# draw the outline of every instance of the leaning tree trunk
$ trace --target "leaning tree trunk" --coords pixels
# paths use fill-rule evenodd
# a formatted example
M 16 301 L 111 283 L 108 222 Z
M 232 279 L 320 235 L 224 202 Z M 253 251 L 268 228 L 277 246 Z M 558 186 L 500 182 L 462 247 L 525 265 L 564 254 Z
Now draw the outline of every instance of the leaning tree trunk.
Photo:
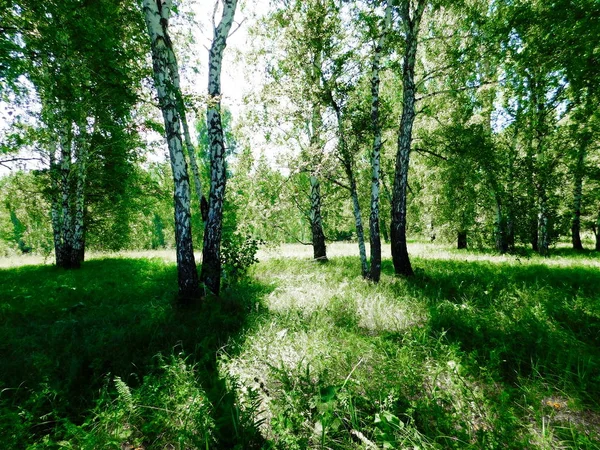
M 402 2 L 401 15 L 406 28 L 406 39 L 403 66 L 403 107 L 398 139 L 398 149 L 396 157 L 392 207 L 391 242 L 392 258 L 396 274 L 411 276 L 413 272 L 408 253 L 406 235 L 407 196 L 408 190 L 408 175 L 412 136 L 412 131 L 415 118 L 415 97 L 416 93 L 415 78 L 415 69 L 418 41 L 418 34 L 420 22 L 425 6 L 425 0 L 419 0 L 411 18 L 410 9 L 410 2 Z
M 322 262 L 327 262 L 326 245 L 321 212 L 321 204 L 320 183 L 316 173 L 312 173 L 310 177 L 310 221 L 312 238 L 313 252 L 314 260 Z
M 196 151 L 191 139 L 186 113 L 185 104 L 181 90 L 179 70 L 177 59 L 172 46 L 168 46 L 169 54 L 169 69 L 171 78 L 173 81 L 173 89 L 177 98 L 180 118 L 183 131 L 183 136 L 192 172 L 194 186 L 198 204 L 198 211 L 202 214 L 202 200 L 203 196 L 199 171 L 196 156 Z
M 226 168 L 224 138 L 220 110 L 221 102 L 221 74 L 223 55 L 226 45 L 226 41 L 233 22 L 237 4 L 237 0 L 223 0 L 223 11 L 220 23 L 214 30 L 214 37 L 209 53 L 209 81 L 208 85 L 209 103 L 207 110 L 207 125 L 211 159 L 210 168 L 211 178 L 208 215 L 205 226 L 202 269 L 201 278 L 205 284 L 214 294 L 218 295 L 220 290 L 221 266 L 220 248 L 222 233 L 222 221 L 226 182 Z
M 147 26 L 151 41 L 153 64 L 154 80 L 165 125 L 166 137 L 169 151 L 174 183 L 174 198 L 175 232 L 177 253 L 178 283 L 180 299 L 185 302 L 197 296 L 199 292 L 199 282 L 193 250 L 190 214 L 190 190 L 188 172 L 182 143 L 177 95 L 173 88 L 175 82 L 170 74 L 170 69 L 173 65 L 171 43 L 167 29 L 171 6 L 171 0 L 143 0 L 143 7 Z
M 377 282 L 380 280 L 381 270 L 381 247 L 380 224 L 380 214 L 379 210 L 380 202 L 380 185 L 381 163 L 382 133 L 380 119 L 380 80 L 381 54 L 384 48 L 387 32 L 390 27 L 392 11 L 391 4 L 389 0 L 386 5 L 386 12 L 384 25 L 378 42 L 375 47 L 372 66 L 371 89 L 371 124 L 374 136 L 371 159 L 372 173 L 369 226 L 370 238 L 370 272 L 369 276 L 372 281 Z
M 571 228 L 572 236 L 572 246 L 574 250 L 583 250 L 580 232 L 581 228 L 581 211 L 583 187 L 584 165 L 586 153 L 586 141 L 584 140 L 580 145 L 578 150 L 574 178 L 573 212 Z
M 344 131 L 341 109 L 331 95 L 331 101 L 335 111 L 338 124 L 338 129 L 339 149 L 343 165 L 349 184 L 349 188 L 353 206 L 353 212 L 355 219 L 355 225 L 357 236 L 361 266 L 361 273 L 364 279 L 369 278 L 369 268 L 367 260 L 365 244 L 364 229 L 361 212 L 353 166 L 353 159 L 348 147 L 345 137 L 345 129 Z

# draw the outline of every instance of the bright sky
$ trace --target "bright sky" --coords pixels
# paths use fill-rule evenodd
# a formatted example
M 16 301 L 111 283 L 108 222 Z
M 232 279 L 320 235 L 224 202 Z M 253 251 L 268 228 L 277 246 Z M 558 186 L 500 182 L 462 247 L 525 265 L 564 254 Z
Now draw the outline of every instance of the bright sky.
M 208 49 L 212 40 L 213 32 L 212 21 L 215 1 L 193 0 L 191 1 L 181 1 L 180 17 L 175 17 L 171 24 L 171 30 L 174 36 L 174 46 L 179 58 L 182 71 L 182 87 L 185 92 L 202 96 L 206 94 L 208 81 Z M 231 110 L 236 121 L 244 111 L 243 96 L 257 87 L 261 80 L 250 81 L 250 68 L 246 67 L 240 55 L 251 46 L 248 29 L 255 24 L 257 19 L 268 10 L 269 0 L 240 0 L 236 13 L 235 20 L 225 53 L 222 74 L 223 104 Z M 14 110 L 9 103 L 0 101 L 0 140 L 12 121 L 9 111 Z M 0 176 L 8 173 L 8 169 L 0 166 Z M 193 36 L 193 43 L 186 43 L 186 37 Z M 215 17 L 218 22 L 221 16 L 220 9 Z M 14 111 L 10 114 L 18 114 L 19 111 Z

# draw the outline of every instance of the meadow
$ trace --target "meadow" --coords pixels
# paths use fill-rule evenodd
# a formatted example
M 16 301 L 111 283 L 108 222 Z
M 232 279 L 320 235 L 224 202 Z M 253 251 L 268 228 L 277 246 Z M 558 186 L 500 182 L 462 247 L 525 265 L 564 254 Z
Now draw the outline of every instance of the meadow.
M 95 255 L 76 272 L 57 269 L 32 256 L 0 262 L 0 440 L 4 448 L 55 449 L 193 449 L 197 448 L 364 449 L 600 449 L 600 254 L 556 249 L 550 259 L 527 254 L 500 256 L 483 252 L 464 252 L 433 244 L 412 243 L 409 248 L 417 275 L 409 279 L 394 277 L 390 259 L 384 259 L 382 279 L 378 285 L 362 280 L 354 244 L 331 244 L 329 263 L 311 262 L 309 248 L 298 246 L 263 249 L 247 277 L 227 287 L 220 298 L 209 297 L 196 306 L 176 306 L 176 268 L 170 252 Z

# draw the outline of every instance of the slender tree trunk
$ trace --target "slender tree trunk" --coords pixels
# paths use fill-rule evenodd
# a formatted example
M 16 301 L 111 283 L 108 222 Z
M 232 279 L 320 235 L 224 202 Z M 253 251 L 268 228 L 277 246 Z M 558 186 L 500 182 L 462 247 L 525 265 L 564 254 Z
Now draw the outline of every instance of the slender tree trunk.
M 181 90 L 179 70 L 177 59 L 172 46 L 168 46 L 169 56 L 169 69 L 171 78 L 173 81 L 173 88 L 176 95 L 181 123 L 183 131 L 183 136 L 185 144 L 192 171 L 194 186 L 198 204 L 198 211 L 202 212 L 202 189 L 200 176 L 196 156 L 196 151 L 191 139 L 186 113 L 185 104 Z
M 209 53 L 209 81 L 208 85 L 209 103 L 207 110 L 207 127 L 210 146 L 211 164 L 211 179 L 208 216 L 205 226 L 202 269 L 201 277 L 206 286 L 217 296 L 220 291 L 221 265 L 220 249 L 222 233 L 222 221 L 226 182 L 226 166 L 224 140 L 220 110 L 221 106 L 221 74 L 223 54 L 226 46 L 226 41 L 233 23 L 236 8 L 238 0 L 223 0 L 223 9 L 222 18 L 218 26 L 214 30 L 213 41 Z
M 596 251 L 600 251 L 600 212 L 599 212 L 597 217 L 596 226 L 596 237 L 595 235 L 596 240 L 595 245 L 595 249 Z
M 574 178 L 573 210 L 573 214 L 571 227 L 572 237 L 572 246 L 574 250 L 583 250 L 580 232 L 581 226 L 581 211 L 583 187 L 584 165 L 586 153 L 586 146 L 587 142 L 585 139 L 580 145 L 578 150 Z
M 71 212 L 71 199 L 72 201 L 70 182 L 72 165 L 71 144 L 72 146 L 71 131 L 66 125 L 61 131 L 60 146 L 61 146 L 60 177 L 61 201 L 61 216 L 62 220 L 61 227 L 62 257 L 62 267 L 66 269 L 71 269 L 73 249 L 73 220 Z
M 87 146 L 85 125 L 79 125 L 79 135 L 76 144 L 77 179 L 75 197 L 75 215 L 73 225 L 73 239 L 71 259 L 71 266 L 78 269 L 83 261 L 84 251 L 84 235 L 85 231 L 84 226 L 85 188 L 87 165 Z
M 353 212 L 355 219 L 355 225 L 357 236 L 361 266 L 361 273 L 364 278 L 369 278 L 369 268 L 367 260 L 365 243 L 364 230 L 355 177 L 354 175 L 352 161 L 347 149 L 342 150 L 342 156 L 344 160 L 344 168 L 349 182 L 351 195 L 353 206 Z M 346 145 L 345 140 L 341 137 L 341 144 L 344 148 Z M 343 134 L 343 129 L 339 131 Z
M 507 222 L 504 216 L 501 199 L 499 194 L 495 194 L 496 202 L 496 216 L 495 229 L 496 247 L 497 251 L 504 255 L 508 250 L 508 243 Z
M 537 226 L 538 232 L 538 250 L 539 254 L 543 256 L 547 256 L 549 251 L 549 233 L 548 220 L 549 222 L 548 211 L 547 198 L 545 192 L 539 192 L 538 203 L 539 201 L 538 210 L 538 222 Z
M 341 109 L 331 96 L 331 101 L 336 113 L 336 117 L 338 122 L 338 129 L 339 149 L 345 172 L 349 183 L 350 193 L 353 205 L 353 212 L 355 219 L 355 225 L 357 236 L 361 266 L 361 273 L 364 278 L 369 278 L 369 268 L 366 253 L 363 222 L 362 217 L 353 167 L 353 159 L 348 147 L 345 137 Z
M 56 161 L 56 146 L 52 147 L 49 152 L 50 166 L 51 196 L 51 221 L 53 233 L 53 238 L 55 253 L 55 263 L 57 267 L 62 267 L 64 263 L 64 255 L 61 232 L 61 208 L 59 182 L 59 168 Z
M 180 119 L 177 95 L 173 88 L 174 84 L 169 68 L 173 67 L 171 43 L 167 29 L 171 6 L 171 0 L 144 0 L 143 4 L 146 22 L 151 41 L 154 75 L 154 80 L 164 121 L 174 183 L 174 208 L 177 257 L 179 295 L 181 300 L 185 302 L 199 295 L 199 282 L 193 250 L 190 214 L 190 190 L 186 159 L 184 154 L 180 129 Z
M 310 184 L 311 188 L 310 195 L 310 221 L 312 237 L 313 255 L 315 260 L 323 262 L 327 261 L 325 237 L 323 230 L 321 211 L 321 204 L 320 183 L 316 174 L 311 174 L 310 179 Z
M 458 231 L 457 236 L 457 249 L 467 249 L 467 231 Z
M 408 254 L 406 235 L 407 194 L 409 165 L 412 137 L 412 131 L 415 118 L 415 98 L 416 94 L 415 77 L 415 68 L 418 40 L 418 32 L 425 5 L 425 0 L 418 0 L 411 17 L 410 2 L 402 2 L 401 11 L 402 20 L 405 24 L 406 38 L 403 65 L 403 107 L 398 139 L 398 148 L 395 165 L 395 173 L 393 190 L 391 236 L 391 246 L 393 262 L 396 274 L 407 276 L 413 276 L 413 271 Z
M 381 163 L 382 133 L 380 121 L 380 79 L 381 57 L 385 44 L 386 36 L 390 26 L 392 11 L 391 4 L 389 0 L 386 4 L 386 12 L 384 24 L 378 43 L 375 46 L 372 66 L 371 89 L 371 124 L 374 136 L 371 161 L 372 171 L 369 229 L 370 235 L 370 279 L 377 283 L 380 280 L 381 272 L 381 248 L 380 225 L 380 185 Z

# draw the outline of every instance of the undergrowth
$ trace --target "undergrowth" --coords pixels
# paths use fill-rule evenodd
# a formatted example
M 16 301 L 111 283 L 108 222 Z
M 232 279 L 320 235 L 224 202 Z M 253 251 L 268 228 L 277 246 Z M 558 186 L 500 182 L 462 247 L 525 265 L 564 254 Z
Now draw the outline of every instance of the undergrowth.
M 0 270 L 0 356 L 4 363 L 0 369 L 0 435 L 5 448 L 153 448 L 406 449 L 600 449 L 600 295 L 600 274 L 595 257 L 560 255 L 560 261 L 521 257 L 499 257 L 444 251 L 432 246 L 429 253 L 413 260 L 417 275 L 410 279 L 396 278 L 390 261 L 384 261 L 381 282 L 377 285 L 361 280 L 357 257 L 334 257 L 325 265 L 299 259 L 273 259 L 256 264 L 245 279 L 231 285 L 221 299 L 211 298 L 196 308 L 181 310 L 174 306 L 175 267 L 158 260 L 108 259 L 87 262 L 81 271 L 67 272 L 45 266 Z

